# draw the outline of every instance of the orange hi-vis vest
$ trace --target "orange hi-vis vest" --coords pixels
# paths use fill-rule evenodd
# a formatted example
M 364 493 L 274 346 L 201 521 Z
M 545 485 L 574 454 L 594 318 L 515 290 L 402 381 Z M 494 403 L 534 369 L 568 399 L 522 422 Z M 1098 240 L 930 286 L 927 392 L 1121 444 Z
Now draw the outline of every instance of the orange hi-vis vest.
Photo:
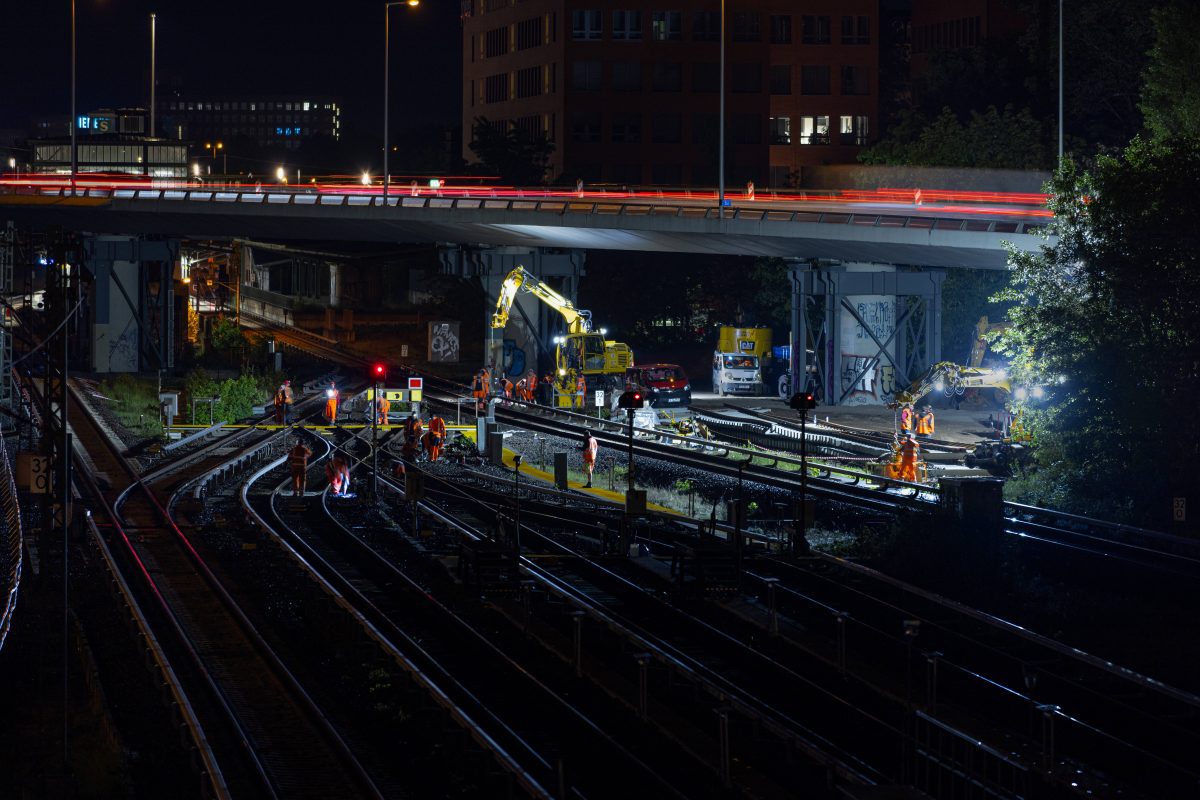
M 291 470 L 302 469 L 307 468 L 307 460 L 311 454 L 310 450 L 302 445 L 298 445 L 289 452 L 288 461 Z
M 586 441 L 583 456 L 584 461 L 588 463 L 594 463 L 598 453 L 598 442 L 595 437 L 589 436 Z
M 916 425 L 916 432 L 919 434 L 932 435 L 934 431 L 934 417 L 932 412 L 926 412 L 918 415 Z
M 911 408 L 905 407 L 900 410 L 900 421 L 899 423 L 901 432 L 912 430 L 912 419 L 913 413 Z
M 915 461 L 920 449 L 919 444 L 915 441 L 906 439 L 901 442 L 900 447 L 902 461 Z

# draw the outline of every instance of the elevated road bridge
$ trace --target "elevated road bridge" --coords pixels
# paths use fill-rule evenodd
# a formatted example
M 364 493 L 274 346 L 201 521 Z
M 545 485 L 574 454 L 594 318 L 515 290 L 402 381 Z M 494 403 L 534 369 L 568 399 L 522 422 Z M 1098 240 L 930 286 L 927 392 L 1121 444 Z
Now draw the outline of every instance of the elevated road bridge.
M 573 296 L 587 250 L 779 257 L 792 261 L 793 315 L 790 375 L 794 389 L 806 384 L 828 404 L 881 402 L 941 357 L 941 285 L 944 268 L 1005 269 L 1009 247 L 1030 252 L 1047 243 L 1040 233 L 1051 217 L 1042 194 L 908 189 L 833 190 L 729 196 L 722 210 L 713 191 L 573 191 L 482 186 L 394 187 L 386 198 L 380 186 L 165 183 L 108 176 L 80 176 L 73 187 L 65 176 L 9 176 L 0 179 L 0 220 L 43 228 L 52 224 L 102 240 L 125 236 L 130 246 L 107 242 L 90 250 L 98 278 L 149 261 L 157 271 L 174 258 L 147 255 L 155 242 L 138 243 L 149 236 L 163 240 L 230 239 L 287 242 L 293 247 L 316 241 L 333 250 L 338 242 L 437 243 L 445 270 L 482 279 L 484 289 L 494 298 L 500 278 L 519 262 L 540 277 L 562 278 L 564 295 Z M 518 310 L 512 339 L 491 345 L 524 352 L 523 364 L 536 364 L 554 323 L 535 305 Z M 330 265 L 330 293 L 335 297 L 337 281 Z M 145 283 L 126 271 L 127 282 Z M 242 282 L 252 271 L 243 264 Z M 277 291 L 258 282 L 255 289 Z
M 1006 262 L 1005 242 L 1026 251 L 1043 243 L 1036 233 L 1049 217 L 1043 195 L 909 190 L 852 190 L 796 194 L 767 194 L 730 200 L 722 215 L 713 192 L 575 192 L 479 187 L 407 190 L 384 198 L 380 187 L 314 186 L 309 188 L 140 184 L 96 178 L 81 179 L 73 193 L 61 177 L 51 181 L 8 178 L 0 182 L 0 214 L 18 221 L 105 233 L 135 233 L 185 237 L 247 237 L 257 239 L 392 242 L 440 242 L 456 244 L 764 256 L 942 267 L 1004 269 Z

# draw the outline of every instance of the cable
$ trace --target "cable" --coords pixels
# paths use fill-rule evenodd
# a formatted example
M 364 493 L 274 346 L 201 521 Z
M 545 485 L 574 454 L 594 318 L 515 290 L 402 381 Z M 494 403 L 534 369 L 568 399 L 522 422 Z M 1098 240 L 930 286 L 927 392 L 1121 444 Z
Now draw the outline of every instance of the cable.
M 30 356 L 36 353 L 52 340 L 55 335 L 67 324 L 82 305 L 82 301 L 74 306 L 66 315 L 60 324 L 43 339 L 41 343 L 37 345 L 31 350 L 13 361 L 11 366 L 14 367 Z

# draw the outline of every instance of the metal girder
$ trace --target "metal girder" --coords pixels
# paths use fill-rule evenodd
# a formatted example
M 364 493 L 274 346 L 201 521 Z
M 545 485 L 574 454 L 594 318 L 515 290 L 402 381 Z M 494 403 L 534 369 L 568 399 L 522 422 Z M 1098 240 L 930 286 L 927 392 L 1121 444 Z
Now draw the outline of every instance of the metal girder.
M 849 271 L 842 266 L 817 266 L 805 261 L 788 271 L 792 287 L 792 329 L 796 334 L 792 344 L 792 392 L 805 388 L 814 392 L 823 404 L 832 405 L 844 402 L 868 373 L 885 358 L 892 377 L 880 387 L 883 396 L 890 396 L 895 389 L 908 384 L 908 376 L 918 374 L 941 358 L 941 290 L 945 275 L 941 270 L 899 271 L 885 265 L 874 271 Z M 855 295 L 895 296 L 897 317 L 890 335 L 882 342 L 848 298 Z M 862 363 L 843 369 L 840 316 L 848 313 L 878 349 Z

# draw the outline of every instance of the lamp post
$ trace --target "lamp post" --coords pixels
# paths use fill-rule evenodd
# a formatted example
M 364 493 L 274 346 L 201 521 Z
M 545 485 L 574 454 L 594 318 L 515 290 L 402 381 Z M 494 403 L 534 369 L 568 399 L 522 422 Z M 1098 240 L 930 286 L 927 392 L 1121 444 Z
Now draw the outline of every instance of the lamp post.
M 720 7 L 720 23 L 719 27 L 720 43 L 719 74 L 719 167 L 718 184 L 719 218 L 724 220 L 725 194 L 725 52 L 725 0 L 721 0 Z
M 71 0 L 71 109 L 70 113 L 71 139 L 71 195 L 75 196 L 77 173 L 77 138 L 76 99 L 76 7 L 75 0 Z
M 1058 128 L 1058 164 L 1061 168 L 1063 157 L 1064 123 L 1063 82 L 1063 65 L 1064 59 L 1063 48 L 1064 44 L 1063 27 L 1063 0 L 1059 0 L 1058 7 Z
M 393 6 L 404 5 L 415 7 L 419 5 L 419 0 L 395 0 L 385 3 L 385 53 L 384 98 L 383 174 L 383 194 L 385 208 L 387 203 L 390 181 L 388 167 L 389 141 L 389 91 L 390 57 L 389 51 L 390 37 L 389 33 L 390 17 L 390 10 Z
M 211 151 L 211 157 L 215 166 L 215 158 L 218 151 L 222 151 L 223 161 L 223 174 L 228 175 L 227 164 L 227 153 L 224 149 L 223 142 L 217 142 L 213 143 L 204 143 L 204 149 Z

